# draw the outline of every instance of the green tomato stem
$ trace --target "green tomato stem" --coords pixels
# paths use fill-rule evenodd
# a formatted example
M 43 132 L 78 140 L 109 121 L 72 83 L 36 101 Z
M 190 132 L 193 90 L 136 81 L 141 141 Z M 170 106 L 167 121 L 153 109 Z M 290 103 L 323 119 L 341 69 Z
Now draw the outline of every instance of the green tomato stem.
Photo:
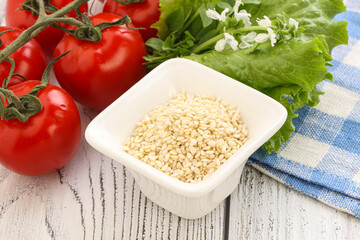
M 47 12 L 52 13 L 58 10 L 55 6 L 49 3 L 50 0 L 38 1 L 40 0 L 25 0 L 22 4 L 21 3 L 22 9 L 32 11 L 30 12 L 34 15 L 44 15 L 46 11 Z
M 116 2 L 121 4 L 124 5 L 128 5 L 134 3 L 138 3 L 146 1 L 144 0 L 115 0 Z
M 25 110 L 25 109 L 19 98 L 15 96 L 13 92 L 10 90 L 2 88 L 0 88 L 0 95 L 2 95 L 7 99 L 9 103 L 13 103 L 20 112 Z
M 39 5 L 39 17 L 34 25 L 25 30 L 11 43 L 7 47 L 0 51 L 0 62 L 4 61 L 8 57 L 18 49 L 22 46 L 28 42 L 43 30 L 50 25 L 56 23 L 66 23 L 80 27 L 84 24 L 73 18 L 62 17 L 89 1 L 90 0 L 76 0 L 70 3 L 64 7 L 53 13 L 48 15 L 45 13 L 44 0 L 37 0 Z
M 14 59 L 9 57 L 9 58 L 6 59 L 6 61 L 8 61 L 11 65 L 11 66 L 8 77 L 5 79 L 4 80 L 2 86 L 2 88 L 7 89 L 7 86 L 10 80 L 13 75 L 15 68 L 15 63 Z
M 2 95 L 8 102 L 8 106 L 5 106 L 0 98 L 0 115 L 2 120 L 11 119 L 17 118 L 19 121 L 24 122 L 28 120 L 32 116 L 40 112 L 43 106 L 37 95 L 40 90 L 46 87 L 49 81 L 50 73 L 51 69 L 57 60 L 69 53 L 69 50 L 67 52 L 59 56 L 52 60 L 46 68 L 41 79 L 41 83 L 33 87 L 33 89 L 28 93 L 19 97 L 15 96 L 15 94 L 10 90 L 6 89 L 6 83 L 4 88 L 0 88 L 0 96 Z M 15 62 L 11 58 L 5 59 L 10 62 L 15 67 Z M 10 72 L 8 79 L 13 76 L 13 68 Z
M 39 18 L 41 18 L 45 15 L 46 15 L 45 9 L 45 5 L 43 0 L 36 0 L 38 4 L 39 8 Z

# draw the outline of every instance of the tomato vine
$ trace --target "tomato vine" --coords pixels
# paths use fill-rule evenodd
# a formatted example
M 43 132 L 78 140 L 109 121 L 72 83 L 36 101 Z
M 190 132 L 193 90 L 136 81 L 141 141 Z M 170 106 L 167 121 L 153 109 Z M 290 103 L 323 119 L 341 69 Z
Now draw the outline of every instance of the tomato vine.
M 70 3 L 64 7 L 50 14 L 46 14 L 45 0 L 36 0 L 38 7 L 38 13 L 39 17 L 34 25 L 23 31 L 21 35 L 4 49 L 0 51 L 0 62 L 4 61 L 8 57 L 18 49 L 22 46 L 28 42 L 43 30 L 47 27 L 55 23 L 65 23 L 73 25 L 78 26 L 78 27 L 83 26 L 83 23 L 76 19 L 68 17 L 64 17 L 66 14 L 78 8 L 90 0 L 76 0 Z

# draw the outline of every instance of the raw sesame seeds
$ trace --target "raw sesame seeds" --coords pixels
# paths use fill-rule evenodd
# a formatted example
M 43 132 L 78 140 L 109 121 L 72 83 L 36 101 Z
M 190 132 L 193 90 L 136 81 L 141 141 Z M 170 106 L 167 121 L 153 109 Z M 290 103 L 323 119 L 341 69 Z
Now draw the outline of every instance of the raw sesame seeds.
M 188 94 L 183 91 L 170 100 L 167 104 L 155 107 L 142 121 L 138 123 L 133 135 L 126 141 L 123 147 L 124 151 L 161 171 L 186 183 L 196 183 L 202 181 L 214 172 L 246 142 L 248 133 L 247 128 L 241 119 L 240 113 L 236 106 L 230 106 L 219 99 L 211 96 L 196 95 Z

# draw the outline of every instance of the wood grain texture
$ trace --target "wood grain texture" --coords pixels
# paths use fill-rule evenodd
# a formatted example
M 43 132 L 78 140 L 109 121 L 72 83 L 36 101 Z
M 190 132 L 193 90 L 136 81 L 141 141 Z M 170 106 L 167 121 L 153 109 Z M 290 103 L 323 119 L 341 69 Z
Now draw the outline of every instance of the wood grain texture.
M 237 189 L 230 197 L 229 235 L 229 239 L 322 239 L 326 240 L 331 239 L 359 239 L 360 235 L 360 220 L 352 216 L 329 207 L 322 203 L 291 189 L 250 167 L 245 167 L 240 183 Z
M 223 239 L 225 201 L 208 216 L 195 220 L 182 219 L 168 212 L 149 201 L 139 190 L 130 174 L 124 167 L 92 149 L 83 138 L 80 148 L 74 159 L 64 168 L 54 173 L 39 177 L 25 177 L 10 172 L 0 166 L 0 239 L 137 239 Z M 95 113 L 80 107 L 83 127 L 94 117 Z
M 0 240 L 23 240 L 34 239 L 39 240 L 58 239 L 62 240 L 97 239 L 225 239 L 360 239 L 360 220 L 344 213 L 339 212 L 327 206 L 284 186 L 276 181 L 249 167 L 245 167 L 239 186 L 227 201 L 223 201 L 220 206 L 205 217 L 195 220 L 188 220 L 180 218 L 159 207 L 146 198 L 140 191 L 129 172 L 124 167 L 99 153 L 89 146 L 83 138 L 77 155 L 66 167 L 56 172 L 40 177 L 25 177 L 12 173 L 0 166 Z M 97 113 L 80 107 L 83 130 Z M 6 0 L 0 0 L 0 23 L 2 20 Z

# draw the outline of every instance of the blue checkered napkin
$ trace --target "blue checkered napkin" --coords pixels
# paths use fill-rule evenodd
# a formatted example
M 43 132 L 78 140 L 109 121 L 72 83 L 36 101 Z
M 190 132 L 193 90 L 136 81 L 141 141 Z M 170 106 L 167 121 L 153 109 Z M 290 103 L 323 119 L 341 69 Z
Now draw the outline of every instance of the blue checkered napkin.
M 360 0 L 349 0 L 345 2 L 348 11 L 337 16 L 334 21 L 344 20 L 348 21 L 349 38 L 349 46 L 337 46 L 332 53 L 334 66 L 329 69 L 334 75 L 333 82 L 327 81 L 323 82 L 318 86 L 325 94 L 320 97 L 321 102 L 314 108 L 304 107 L 298 111 L 299 117 L 294 120 L 296 131 L 288 142 L 283 145 L 278 154 L 268 155 L 264 149 L 258 150 L 249 160 L 248 164 L 271 176 L 289 186 L 303 193 L 313 197 L 331 206 L 356 216 L 360 218 Z

